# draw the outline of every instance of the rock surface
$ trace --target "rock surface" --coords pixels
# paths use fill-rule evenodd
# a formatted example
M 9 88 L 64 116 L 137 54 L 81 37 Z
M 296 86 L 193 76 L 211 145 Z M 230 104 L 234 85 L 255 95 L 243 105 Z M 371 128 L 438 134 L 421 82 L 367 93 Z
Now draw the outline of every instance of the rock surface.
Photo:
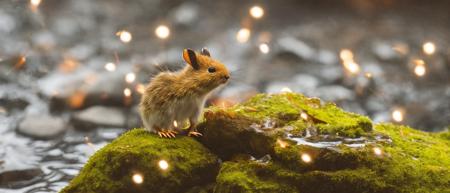
M 63 133 L 66 129 L 65 121 L 61 118 L 57 117 L 53 117 L 48 115 L 27 115 L 19 124 L 17 131 L 22 134 L 28 136 L 40 139 L 49 139 L 57 136 Z
M 120 192 L 125 190 L 160 192 L 266 193 L 273 192 L 298 193 L 315 193 L 342 192 L 351 193 L 368 192 L 372 193 L 399 192 L 447 192 L 450 179 L 450 144 L 448 132 L 435 134 L 418 131 L 404 126 L 389 124 L 381 124 L 373 125 L 371 120 L 364 116 L 343 111 L 332 103 L 325 103 L 316 98 L 308 98 L 302 95 L 290 93 L 268 95 L 260 94 L 241 104 L 228 108 L 213 107 L 206 110 L 199 129 L 205 135 L 197 140 L 205 146 L 185 137 L 174 139 L 161 139 L 141 129 L 134 129 L 116 140 L 95 154 L 77 177 L 61 192 Z M 144 173 L 144 183 L 139 185 L 131 183 L 131 177 L 134 171 Z M 170 166 L 168 171 L 160 171 L 155 162 L 162 158 L 168 160 Z M 223 161 L 217 174 L 218 165 L 215 157 L 209 150 Z
M 213 182 L 218 170 L 219 164 L 217 157 L 195 140 L 187 137 L 181 137 L 174 139 L 162 139 L 142 129 L 133 129 L 120 137 L 93 155 L 78 176 L 72 180 L 71 184 L 62 190 L 63 193 L 86 192 L 106 192 L 110 193 L 121 192 L 163 192 L 167 193 L 172 192 L 178 192 L 181 190 L 187 190 L 196 186 L 201 186 Z M 142 175 L 142 183 L 137 183 L 132 179 L 135 174 Z M 159 160 L 165 160 L 168 164 L 168 168 L 164 170 L 160 167 Z
M 95 128 L 100 127 L 118 127 L 120 128 L 125 127 L 126 123 L 124 112 L 123 113 L 121 109 L 114 107 L 94 106 L 74 114 L 71 121 L 74 126 L 78 129 L 86 130 Z

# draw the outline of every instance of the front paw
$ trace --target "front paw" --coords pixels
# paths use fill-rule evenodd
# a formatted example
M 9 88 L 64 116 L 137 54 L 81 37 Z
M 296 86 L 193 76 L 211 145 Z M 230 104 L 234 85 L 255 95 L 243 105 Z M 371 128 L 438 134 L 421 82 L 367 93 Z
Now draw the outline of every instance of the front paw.
M 165 130 L 161 131 L 158 131 L 158 135 L 162 138 L 174 138 L 177 136 L 175 135 L 179 133 L 178 132 L 171 130 Z
M 188 136 L 196 136 L 194 137 L 204 136 L 200 133 L 195 131 L 190 131 L 188 134 Z

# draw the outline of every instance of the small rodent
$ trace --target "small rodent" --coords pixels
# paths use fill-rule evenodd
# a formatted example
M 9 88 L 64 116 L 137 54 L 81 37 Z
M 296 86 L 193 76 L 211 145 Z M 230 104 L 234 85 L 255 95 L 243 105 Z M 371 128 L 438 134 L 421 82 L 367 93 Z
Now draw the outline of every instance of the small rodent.
M 205 101 L 209 93 L 216 88 L 226 83 L 230 77 L 229 72 L 225 65 L 216 60 L 212 59 L 208 50 L 204 47 L 199 54 L 190 49 L 184 49 L 182 55 L 184 60 L 187 64 L 182 70 L 175 72 L 162 72 L 153 78 L 147 86 L 141 99 L 139 108 L 141 117 L 146 130 L 156 132 L 161 137 L 165 137 L 169 138 L 174 137 L 179 132 L 186 120 L 189 120 L 188 135 L 201 136 L 202 134 L 196 131 L 199 116 L 203 109 Z

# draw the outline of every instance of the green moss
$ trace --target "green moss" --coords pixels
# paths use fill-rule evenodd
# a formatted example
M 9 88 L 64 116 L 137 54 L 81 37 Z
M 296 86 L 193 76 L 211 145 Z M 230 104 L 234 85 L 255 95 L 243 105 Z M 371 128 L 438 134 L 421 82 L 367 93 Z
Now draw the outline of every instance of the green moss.
M 275 119 L 280 126 L 292 124 L 293 126 L 297 126 L 297 120 L 299 120 L 302 112 L 307 114 L 309 122 L 314 126 L 318 128 L 318 132 L 322 134 L 329 134 L 352 137 L 355 137 L 363 135 L 367 132 L 371 131 L 372 127 L 372 123 L 369 118 L 357 114 L 346 112 L 336 106 L 335 104 L 331 103 L 322 104 L 320 100 L 316 98 L 308 98 L 300 94 L 292 93 L 286 93 L 282 94 L 272 94 L 274 95 L 261 94 L 257 95 L 248 101 L 240 105 L 235 106 L 229 110 L 241 115 L 259 120 L 269 117 Z
M 289 185 L 269 176 L 271 172 L 268 166 L 264 164 L 253 162 L 227 162 L 223 164 L 219 174 L 217 177 L 216 182 L 214 193 L 271 193 L 275 192 L 282 193 L 293 193 L 298 191 Z
M 100 193 L 129 192 L 176 192 L 182 189 L 186 190 L 190 187 L 210 183 L 217 173 L 218 167 L 217 158 L 199 143 L 188 137 L 179 137 L 175 139 L 162 139 L 142 129 L 135 129 L 126 133 L 94 154 L 82 170 L 78 176 L 73 179 L 69 185 L 60 192 L 71 193 L 77 192 L 81 193 L 92 192 Z M 136 184 L 131 181 L 134 174 L 141 174 L 144 180 L 142 184 Z M 166 170 L 159 169 L 158 162 L 163 159 L 169 163 L 169 168 Z

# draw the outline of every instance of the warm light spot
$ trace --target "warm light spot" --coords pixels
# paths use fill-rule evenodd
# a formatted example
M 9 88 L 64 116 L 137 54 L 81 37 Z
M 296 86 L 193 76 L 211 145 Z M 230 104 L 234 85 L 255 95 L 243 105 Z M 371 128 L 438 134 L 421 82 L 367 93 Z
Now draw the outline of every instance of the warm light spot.
M 392 112 L 392 119 L 397 122 L 399 122 L 403 121 L 404 117 L 402 110 L 398 109 L 397 109 L 393 111 Z
M 87 136 L 85 136 L 84 140 L 85 138 L 85 142 L 89 147 L 94 148 L 94 146 L 90 140 L 91 139 Z
M 132 34 L 129 32 L 125 30 L 123 30 L 118 32 L 117 31 L 116 35 L 119 36 L 120 40 L 125 43 L 129 43 L 132 39 Z
M 176 120 L 174 120 L 173 123 L 173 125 L 175 128 L 178 127 L 178 124 Z
M 305 153 L 303 153 L 302 155 L 301 153 L 301 158 L 303 162 L 308 163 L 310 163 L 312 160 L 311 156 L 309 154 Z
M 431 55 L 435 53 L 436 48 L 434 43 L 430 42 L 427 42 L 423 44 L 422 48 L 424 53 L 428 55 Z
M 372 78 L 373 75 L 371 74 L 373 73 L 367 72 L 364 74 L 366 78 Z
M 344 63 L 343 63 L 346 70 L 348 70 L 351 74 L 355 74 L 359 73 L 360 69 L 359 65 L 353 61 L 344 61 Z
M 105 64 L 104 68 L 108 71 L 110 71 L 111 72 L 116 70 L 116 65 L 114 63 L 110 62 L 106 64 Z
M 76 68 L 77 70 L 78 65 L 78 61 L 77 61 L 74 59 L 70 58 L 66 58 L 60 65 L 59 63 L 59 70 L 65 73 L 68 73 L 74 71 Z
M 157 37 L 161 39 L 165 39 L 169 37 L 170 33 L 170 29 L 166 26 L 164 25 L 160 25 L 155 29 L 155 33 Z
M 287 87 L 283 87 L 281 90 L 282 93 L 290 93 L 293 91 L 291 89 Z
M 134 174 L 132 177 L 133 182 L 137 184 L 142 184 L 144 180 L 142 175 L 140 174 Z
M 30 0 L 30 3 L 31 5 L 36 7 L 40 5 L 41 1 L 42 0 Z
M 409 52 L 409 46 L 407 44 L 401 43 L 397 43 L 393 45 L 392 49 L 398 53 L 405 55 Z
M 256 19 L 258 19 L 262 17 L 263 17 L 264 13 L 264 9 L 262 7 L 258 6 L 254 6 L 250 8 L 249 12 L 252 17 Z
M 269 44 L 263 43 L 259 45 L 259 48 L 260 52 L 265 54 L 269 53 L 270 49 L 271 48 L 267 45 Z
M 167 170 L 169 166 L 168 162 L 165 160 L 160 160 L 158 163 L 159 167 L 163 170 Z
M 415 64 L 414 71 L 415 74 L 420 77 L 425 75 L 426 71 L 425 62 L 422 60 L 414 60 L 413 63 Z
M 382 155 L 382 151 L 381 148 L 378 147 L 374 147 L 373 150 L 374 154 L 379 156 Z
M 72 108 L 80 108 L 84 103 L 86 96 L 86 94 L 85 93 L 81 91 L 79 91 L 75 92 L 71 97 L 70 95 L 69 102 L 69 106 Z
M 304 112 L 303 111 L 300 115 L 301 118 L 305 120 L 309 119 L 308 118 L 308 115 Z
M 346 61 L 353 61 L 353 56 L 354 58 L 352 51 L 348 49 L 342 49 L 340 52 L 340 56 L 341 60 Z
M 142 84 L 137 84 L 135 88 L 138 93 L 140 94 L 144 94 L 145 92 L 145 86 Z
M 288 145 L 288 143 L 280 139 L 277 139 L 277 142 L 281 148 L 286 148 Z
M 17 69 L 21 69 L 26 63 L 26 57 L 24 56 L 20 56 L 15 64 L 14 68 Z
M 236 36 L 237 41 L 240 43 L 244 43 L 248 41 L 250 37 L 250 30 L 247 28 L 243 28 L 239 30 Z
M 124 94 L 124 96 L 128 97 L 132 95 L 130 94 L 132 94 L 130 89 L 129 88 L 125 88 L 123 92 Z
M 131 73 L 127 73 L 125 77 L 125 79 L 127 83 L 133 83 L 135 81 L 136 77 L 136 75 L 134 73 L 130 72 Z

